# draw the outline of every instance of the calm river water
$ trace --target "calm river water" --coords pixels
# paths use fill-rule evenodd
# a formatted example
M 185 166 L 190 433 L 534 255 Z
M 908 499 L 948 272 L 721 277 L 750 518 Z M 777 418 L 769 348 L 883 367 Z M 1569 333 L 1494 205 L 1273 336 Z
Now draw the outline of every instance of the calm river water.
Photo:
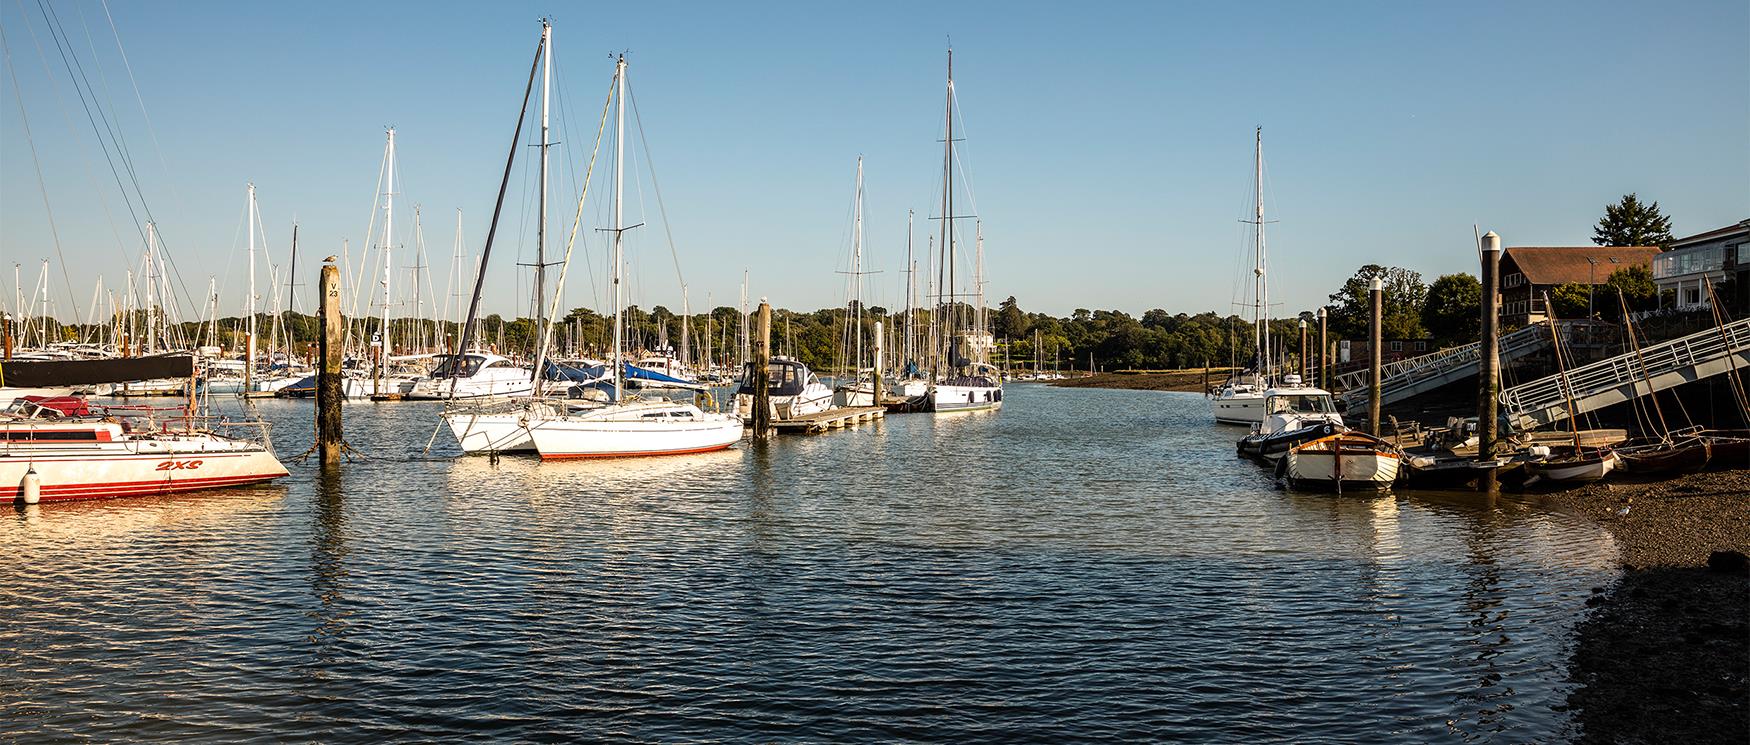
M 850 431 L 679 458 L 544 464 L 531 459 L 451 459 L 447 432 L 429 457 L 420 456 L 438 410 L 426 404 L 350 405 L 347 436 L 366 457 L 324 478 L 311 461 L 276 485 L 182 497 L 7 508 L 0 538 L 0 740 L 365 741 L 387 738 L 553 740 L 827 740 L 1550 741 L 1574 734 L 1563 708 L 1572 629 L 1592 588 L 1612 579 L 1616 546 L 1598 526 L 1521 499 L 1404 493 L 1378 499 L 1277 491 L 1263 470 L 1232 455 L 1237 430 L 1213 425 L 1198 394 L 1012 387 L 1000 414 L 905 415 Z M 309 403 L 263 402 L 285 458 L 309 446 Z

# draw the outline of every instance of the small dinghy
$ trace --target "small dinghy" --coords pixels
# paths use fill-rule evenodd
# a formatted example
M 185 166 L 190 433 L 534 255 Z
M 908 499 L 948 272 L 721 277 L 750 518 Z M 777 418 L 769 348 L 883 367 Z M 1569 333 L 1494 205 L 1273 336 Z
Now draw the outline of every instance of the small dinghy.
M 1713 469 L 1739 469 L 1750 468 L 1750 430 L 1707 430 L 1699 433 L 1698 437 L 1708 442 L 1712 453 L 1707 467 Z
M 1662 440 L 1636 442 L 1632 441 L 1617 446 L 1615 450 L 1624 471 L 1639 476 L 1669 475 L 1699 472 L 1707 466 L 1712 454 L 1712 445 L 1707 439 L 1699 437 L 1687 437 Z
M 1397 447 L 1379 438 L 1355 431 L 1344 432 L 1317 439 L 1292 448 L 1283 461 L 1283 473 L 1290 485 L 1296 488 L 1330 490 L 1341 492 L 1355 490 L 1378 491 L 1389 489 L 1398 476 L 1401 463 L 1401 453 Z
M 1586 483 L 1601 480 L 1618 465 L 1618 455 L 1609 447 L 1575 447 L 1569 446 L 1554 449 L 1541 447 L 1535 448 L 1532 457 L 1525 462 L 1524 466 L 1528 476 L 1525 484 L 1529 485 L 1542 481 L 1557 483 Z

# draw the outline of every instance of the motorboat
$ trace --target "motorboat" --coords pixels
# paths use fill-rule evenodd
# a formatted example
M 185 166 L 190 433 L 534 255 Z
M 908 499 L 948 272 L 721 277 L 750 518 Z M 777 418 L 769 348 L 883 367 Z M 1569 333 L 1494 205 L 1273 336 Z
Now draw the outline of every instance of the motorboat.
M 531 370 L 501 355 L 481 352 L 471 352 L 460 355 L 437 355 L 438 362 L 430 375 L 417 377 L 399 391 L 404 398 L 415 400 L 431 400 L 527 396 L 533 392 L 534 382 Z
M 834 394 L 832 389 L 822 383 L 806 364 L 790 357 L 774 356 L 768 366 L 769 379 L 768 394 L 776 419 L 786 420 L 824 411 L 832 407 Z M 742 382 L 735 395 L 735 410 L 745 419 L 751 420 L 755 392 L 753 363 L 748 363 L 742 375 Z
M 1297 445 L 1289 450 L 1282 462 L 1282 472 L 1290 486 L 1297 488 L 1343 491 L 1377 491 L 1389 489 L 1398 477 L 1402 456 L 1397 447 L 1382 439 L 1356 431 L 1345 431 Z
M 1294 446 L 1345 431 L 1344 421 L 1336 409 L 1332 394 L 1321 389 L 1308 387 L 1280 387 L 1265 390 L 1263 398 L 1264 419 L 1253 426 L 1251 433 L 1238 441 L 1236 446 L 1240 455 L 1274 461 L 1286 455 Z M 1285 383 L 1299 382 L 1295 376 L 1287 376 Z

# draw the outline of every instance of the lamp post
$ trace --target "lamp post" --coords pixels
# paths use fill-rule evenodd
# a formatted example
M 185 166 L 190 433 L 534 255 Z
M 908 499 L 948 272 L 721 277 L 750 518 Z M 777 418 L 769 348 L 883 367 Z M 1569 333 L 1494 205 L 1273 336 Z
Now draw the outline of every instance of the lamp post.
M 1595 273 L 1597 262 L 1595 258 L 1590 257 L 1586 257 L 1589 267 L 1588 302 L 1588 318 L 1591 318 L 1594 310 L 1593 305 L 1593 294 L 1596 282 L 1595 277 Z

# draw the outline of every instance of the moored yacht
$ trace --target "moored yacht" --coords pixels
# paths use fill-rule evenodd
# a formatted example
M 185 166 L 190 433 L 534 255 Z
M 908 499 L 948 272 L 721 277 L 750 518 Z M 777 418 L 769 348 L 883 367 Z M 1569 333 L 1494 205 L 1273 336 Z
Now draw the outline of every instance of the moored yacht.
M 438 355 L 438 363 L 430 375 L 413 379 L 409 385 L 401 386 L 403 398 L 418 400 L 440 400 L 454 398 L 510 397 L 531 395 L 534 387 L 534 377 L 530 369 L 517 364 L 508 358 L 492 353 L 472 352 L 460 355 Z
M 774 356 L 768 367 L 769 378 L 768 391 L 776 419 L 792 419 L 827 410 L 833 406 L 834 391 L 821 382 L 807 365 L 790 357 Z M 745 419 L 751 420 L 753 413 L 753 397 L 755 393 L 753 364 L 749 363 L 744 369 L 735 400 L 735 410 Z
M 1262 396 L 1263 420 L 1253 425 L 1252 433 L 1237 442 L 1238 454 L 1270 460 L 1280 459 L 1295 445 L 1344 431 L 1344 421 L 1336 409 L 1333 397 L 1329 392 L 1317 388 L 1287 385 L 1265 390 Z M 1285 376 L 1285 383 L 1297 383 L 1297 376 Z
M 194 415 L 192 403 L 155 410 L 170 415 L 154 419 L 155 409 L 139 406 L 92 408 L 84 399 L 24 397 L 13 401 L 0 415 L 0 498 L 49 501 L 154 495 L 265 482 L 288 474 L 270 448 L 265 422 L 241 422 L 230 426 L 260 427 L 260 442 L 226 435 L 196 423 L 212 420 Z M 185 390 L 192 390 L 195 369 L 192 356 L 161 357 L 64 363 L 50 369 L 17 371 L 22 375 L 45 372 L 73 384 L 113 383 L 158 378 L 168 372 L 183 371 Z

